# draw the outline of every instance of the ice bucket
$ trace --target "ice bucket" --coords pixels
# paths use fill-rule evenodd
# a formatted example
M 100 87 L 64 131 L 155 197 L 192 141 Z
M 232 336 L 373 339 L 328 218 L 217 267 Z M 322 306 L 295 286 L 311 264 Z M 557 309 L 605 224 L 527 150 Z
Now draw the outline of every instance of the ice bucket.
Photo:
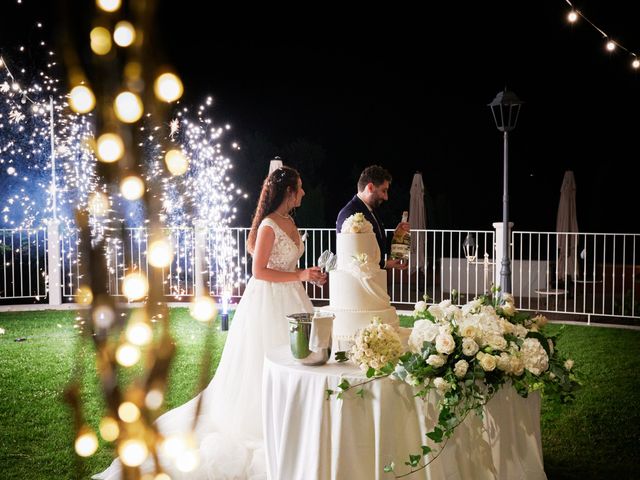
M 327 348 L 322 348 L 315 352 L 311 351 L 310 344 L 312 325 L 314 316 L 320 319 L 328 319 L 333 320 L 334 315 L 326 312 L 306 313 L 299 313 L 291 314 L 286 317 L 289 321 L 289 331 L 291 352 L 294 358 L 298 363 L 311 366 L 325 364 L 331 356 L 331 338 L 329 333 Z

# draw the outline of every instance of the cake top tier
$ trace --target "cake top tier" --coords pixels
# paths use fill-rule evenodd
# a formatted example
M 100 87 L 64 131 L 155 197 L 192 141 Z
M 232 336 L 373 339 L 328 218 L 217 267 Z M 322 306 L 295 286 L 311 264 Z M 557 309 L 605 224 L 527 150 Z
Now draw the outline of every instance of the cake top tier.
M 371 223 L 366 219 L 363 213 L 358 212 L 348 217 L 343 223 L 341 228 L 341 232 L 344 233 L 358 234 L 363 233 L 373 233 L 373 227 Z
M 337 236 L 336 254 L 337 252 L 337 269 L 344 270 L 348 268 L 348 264 L 352 262 L 356 259 L 361 263 L 370 263 L 376 266 L 380 261 L 380 253 L 375 234 L 371 233 L 339 233 Z

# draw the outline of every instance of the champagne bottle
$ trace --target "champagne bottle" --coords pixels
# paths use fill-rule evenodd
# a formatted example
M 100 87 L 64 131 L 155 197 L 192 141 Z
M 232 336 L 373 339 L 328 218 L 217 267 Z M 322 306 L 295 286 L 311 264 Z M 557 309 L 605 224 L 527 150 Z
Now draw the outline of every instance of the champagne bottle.
M 394 233 L 391 244 L 391 258 L 397 260 L 404 261 L 408 261 L 410 252 L 410 246 L 411 240 L 410 233 L 402 230 Z M 404 210 L 402 217 L 402 222 L 408 222 L 408 212 Z

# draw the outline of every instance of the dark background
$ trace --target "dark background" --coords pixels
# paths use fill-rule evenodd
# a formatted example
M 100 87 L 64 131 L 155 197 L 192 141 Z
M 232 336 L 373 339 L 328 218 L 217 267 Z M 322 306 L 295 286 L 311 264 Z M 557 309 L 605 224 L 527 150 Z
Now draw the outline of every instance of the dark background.
M 187 89 L 182 104 L 198 106 L 209 93 L 214 97 L 213 120 L 219 124 L 229 123 L 234 127 L 228 140 L 238 140 L 243 148 L 234 154 L 235 179 L 251 196 L 240 204 L 239 224 L 247 226 L 270 159 L 277 155 L 301 171 L 307 196 L 297 216 L 301 226 L 333 226 L 338 209 L 354 194 L 358 174 L 364 166 L 376 163 L 387 167 L 395 177 L 384 213 L 387 226 L 393 226 L 409 203 L 409 189 L 414 171 L 422 171 L 426 189 L 427 228 L 487 229 L 502 217 L 502 139 L 486 106 L 505 85 L 525 101 L 516 130 L 510 134 L 510 219 L 518 230 L 553 231 L 563 174 L 571 168 L 576 176 L 578 221 L 581 232 L 640 232 L 634 169 L 637 151 L 640 73 L 630 69 L 631 56 L 621 51 L 606 53 L 601 35 L 583 20 L 572 26 L 565 19 L 570 7 L 564 0 L 531 1 L 447 2 L 414 4 L 312 3 L 281 7 L 270 4 L 214 3 L 192 0 L 160 1 L 156 22 L 159 52 L 179 71 Z M 20 6 L 11 0 L 4 9 L 0 45 L 4 53 L 33 40 L 30 27 L 38 19 L 45 24 L 40 33 L 55 38 L 61 3 L 24 0 Z M 631 51 L 640 48 L 636 13 L 625 0 L 573 4 L 597 25 Z M 76 35 L 88 37 L 93 2 L 72 2 Z

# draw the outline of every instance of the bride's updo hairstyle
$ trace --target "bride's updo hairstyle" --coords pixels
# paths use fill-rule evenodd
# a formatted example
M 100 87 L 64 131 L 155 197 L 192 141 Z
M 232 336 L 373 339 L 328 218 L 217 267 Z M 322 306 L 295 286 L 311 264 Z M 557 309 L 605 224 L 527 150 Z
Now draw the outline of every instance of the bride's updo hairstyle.
M 299 174 L 294 168 L 283 166 L 273 171 L 265 180 L 262 187 L 256 210 L 254 214 L 250 231 L 247 242 L 247 248 L 250 253 L 253 254 L 257 237 L 258 227 L 264 218 L 275 211 L 277 207 L 281 205 L 284 200 L 287 193 L 297 193 Z

